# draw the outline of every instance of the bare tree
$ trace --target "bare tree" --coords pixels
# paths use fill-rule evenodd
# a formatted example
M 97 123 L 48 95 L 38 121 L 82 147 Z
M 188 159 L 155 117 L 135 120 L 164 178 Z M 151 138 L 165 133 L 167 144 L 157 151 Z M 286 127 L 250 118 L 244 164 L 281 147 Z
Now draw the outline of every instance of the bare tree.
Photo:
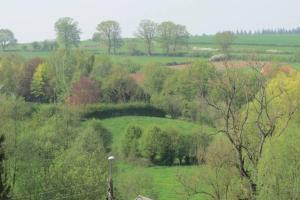
M 210 90 L 213 90 L 221 101 L 216 99 L 216 97 L 205 97 L 207 104 L 215 109 L 220 116 L 221 126 L 219 132 L 224 134 L 228 139 L 234 150 L 236 157 L 236 166 L 242 179 L 246 179 L 250 185 L 251 198 L 255 198 L 257 191 L 257 185 L 256 181 L 257 167 L 263 151 L 266 140 L 274 135 L 283 133 L 296 110 L 297 106 L 293 104 L 288 92 L 284 87 L 277 88 L 279 92 L 275 94 L 268 92 L 267 81 L 265 77 L 259 72 L 262 66 L 259 62 L 254 62 L 249 65 L 253 67 L 255 80 L 250 83 L 250 78 L 245 77 L 227 63 L 225 63 L 225 70 L 213 80 Z M 280 98 L 285 98 L 289 105 L 287 110 L 278 110 L 273 104 Z M 252 127 L 250 132 L 248 127 Z
M 157 29 L 157 24 L 154 22 L 150 20 L 142 20 L 140 23 L 136 33 L 137 37 L 138 37 L 144 40 L 145 45 L 147 53 L 150 56 L 152 53 L 152 48 L 153 42 L 155 38 Z

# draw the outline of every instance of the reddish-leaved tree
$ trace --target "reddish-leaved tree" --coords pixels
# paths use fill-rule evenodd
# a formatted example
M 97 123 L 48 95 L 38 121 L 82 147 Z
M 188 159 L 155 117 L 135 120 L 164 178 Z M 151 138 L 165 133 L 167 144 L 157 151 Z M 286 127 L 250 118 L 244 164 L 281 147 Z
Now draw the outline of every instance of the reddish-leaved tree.
M 84 105 L 88 104 L 97 103 L 100 99 L 100 87 L 97 87 L 96 83 L 87 77 L 81 77 L 79 81 L 75 82 L 72 86 L 71 90 L 71 94 L 68 100 L 69 103 L 75 105 Z

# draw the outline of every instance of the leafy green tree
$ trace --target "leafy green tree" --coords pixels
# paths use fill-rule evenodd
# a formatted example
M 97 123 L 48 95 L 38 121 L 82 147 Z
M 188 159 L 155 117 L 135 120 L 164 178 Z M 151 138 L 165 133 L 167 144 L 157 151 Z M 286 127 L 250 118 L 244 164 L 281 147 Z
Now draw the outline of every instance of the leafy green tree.
M 137 37 L 138 37 L 144 40 L 145 47 L 147 55 L 149 55 L 150 56 L 152 54 L 153 42 L 156 36 L 157 28 L 158 25 L 154 22 L 150 20 L 142 20 L 140 23 L 136 33 Z
M 42 64 L 43 60 L 39 58 L 33 58 L 26 62 L 20 76 L 20 81 L 18 85 L 17 92 L 18 95 L 24 97 L 25 100 L 28 101 L 33 101 L 34 99 L 34 98 L 31 93 L 31 83 L 33 79 L 34 74 L 39 65 Z
M 132 101 L 148 101 L 149 99 L 149 95 L 143 91 L 143 89 L 139 87 L 135 81 L 123 70 L 117 67 L 115 69 L 114 67 L 112 74 L 106 78 L 103 82 L 104 97 L 104 101 L 111 103 L 115 103 L 122 102 L 124 103 Z
M 31 43 L 32 49 L 35 51 L 39 51 L 41 48 L 41 46 L 39 42 L 35 41 Z
M 254 68 L 255 72 L 255 82 L 257 86 L 253 91 L 253 80 L 249 78 L 244 78 L 244 76 L 238 76 L 238 70 L 230 69 L 225 69 L 223 76 L 218 76 L 210 86 L 213 87 L 209 91 L 213 92 L 215 87 L 220 99 L 212 96 L 206 99 L 209 105 L 216 109 L 220 120 L 220 132 L 224 133 L 234 150 L 236 155 L 236 161 L 240 177 L 243 182 L 244 189 L 248 191 L 248 198 L 255 198 L 257 195 L 257 181 L 258 165 L 261 159 L 267 140 L 283 133 L 297 110 L 299 103 L 298 99 L 299 92 L 294 89 L 299 87 L 299 74 L 292 74 L 288 76 L 284 74 L 279 74 L 278 77 L 270 81 L 266 81 L 265 77 L 259 71 Z
M 278 137 L 273 138 L 267 142 L 261 161 L 260 159 L 258 174 L 258 188 L 259 192 L 258 199 L 264 200 L 268 200 L 275 199 L 273 200 L 286 199 L 295 199 L 299 198 L 300 187 L 300 176 L 299 172 L 300 162 L 298 158 L 297 158 L 300 152 L 299 144 L 300 140 L 299 134 L 296 133 L 299 128 L 298 123 L 294 123 L 289 126 L 286 132 L 282 135 Z
M 73 50 L 69 50 L 61 49 L 51 53 L 45 62 L 47 66 L 47 74 L 49 81 L 49 86 L 54 93 L 54 100 L 60 102 L 64 102 L 70 95 L 71 88 L 73 83 L 79 81 L 80 77 L 84 76 L 89 77 L 94 64 L 94 56 L 84 51 L 78 50 L 79 49 Z
M 85 146 L 86 151 L 87 150 L 91 148 L 97 149 L 95 145 L 97 145 L 101 144 L 106 153 L 110 152 L 111 148 L 112 140 L 112 135 L 107 129 L 103 127 L 101 123 L 96 121 L 97 120 L 91 120 L 93 121 L 89 122 L 89 125 L 86 131 L 89 135 L 89 137 L 86 136 L 85 138 L 90 141 L 89 144 L 91 146 Z
M 80 39 L 80 34 L 81 32 L 78 27 L 78 22 L 74 21 L 72 18 L 66 17 L 64 18 L 60 18 L 55 24 L 55 28 L 57 39 L 58 44 L 62 47 L 66 49 L 69 49 L 74 46 L 76 47 L 79 45 Z
M 0 45 L 3 51 L 10 45 L 16 44 L 17 40 L 16 40 L 14 35 L 12 31 L 7 29 L 0 29 Z
M 23 58 L 18 56 L 19 55 L 5 55 L 1 57 L 0 58 L 0 92 L 3 93 L 8 94 L 12 94 L 16 95 L 19 87 L 21 85 L 19 85 L 24 67 L 24 60 Z
M 214 200 L 235 199 L 245 199 L 247 194 L 242 193 L 244 192 L 243 184 L 238 177 L 238 171 L 235 166 L 235 156 L 234 151 L 231 146 L 229 142 L 224 138 L 218 138 L 208 147 L 207 164 L 200 169 L 202 170 L 198 170 L 189 175 L 185 175 L 180 173 L 177 175 L 177 179 L 184 189 L 185 193 L 187 199 L 200 198 L 210 199 Z M 205 190 L 203 186 L 203 185 L 205 185 Z
M 31 92 L 34 97 L 37 101 L 43 102 L 47 102 L 49 99 L 47 95 L 47 87 L 48 81 L 46 65 L 44 64 L 40 64 L 37 68 L 35 73 L 34 73 L 31 85 Z
M 142 130 L 140 127 L 136 126 L 129 126 L 126 131 L 122 140 L 121 145 L 122 154 L 127 158 L 135 158 L 139 157 L 141 153 L 140 152 L 139 140 L 142 136 Z
M 92 79 L 97 81 L 101 81 L 105 78 L 111 75 L 113 70 L 113 67 L 111 59 L 107 56 L 100 56 L 96 58 L 95 63 L 95 64 L 92 69 L 91 76 Z
M 151 64 L 145 68 L 145 77 L 144 86 L 147 92 L 151 94 L 160 94 L 163 89 L 164 84 L 165 82 L 168 78 L 169 75 L 173 73 L 172 70 L 162 67 L 161 67 L 156 64 Z
M 165 21 L 167 22 L 163 22 L 157 27 L 158 37 L 159 41 L 166 54 L 168 54 L 172 51 L 174 53 L 175 53 L 179 46 L 187 45 L 188 43 L 189 34 L 185 26 L 177 24 L 174 23 L 170 21 Z
M 109 21 L 104 21 L 100 23 L 97 27 L 97 30 L 100 35 L 101 39 L 103 39 L 104 40 L 107 47 L 107 53 L 109 54 L 114 53 L 112 54 L 116 54 L 116 50 L 122 46 L 121 32 L 121 28 L 118 22 L 111 20 L 107 20 Z
M 172 40 L 173 40 L 174 27 L 176 26 L 173 22 L 169 21 L 165 22 L 162 22 L 158 27 L 158 35 L 159 41 L 161 44 L 161 46 L 164 50 L 166 54 L 169 54 L 171 50 L 173 42 Z
M 160 140 L 163 132 L 160 128 L 156 127 L 153 127 L 148 130 L 145 133 L 141 139 L 141 145 L 142 155 L 147 158 L 153 163 L 156 163 L 159 150 L 160 150 L 162 141 Z

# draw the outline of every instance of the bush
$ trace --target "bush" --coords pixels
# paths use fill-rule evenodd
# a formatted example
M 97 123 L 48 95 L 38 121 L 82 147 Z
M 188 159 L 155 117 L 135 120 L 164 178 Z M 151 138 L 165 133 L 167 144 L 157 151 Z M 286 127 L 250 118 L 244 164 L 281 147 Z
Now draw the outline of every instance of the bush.
M 139 141 L 142 135 L 142 130 L 140 127 L 131 125 L 131 126 L 128 127 L 124 135 L 123 139 L 121 143 L 121 147 L 122 153 L 126 158 L 136 158 L 140 156 Z
M 86 119 L 92 118 L 101 119 L 124 116 L 142 116 L 161 117 L 165 117 L 166 113 L 164 111 L 153 106 L 148 104 L 144 104 L 132 103 L 133 104 L 128 104 L 108 105 L 91 105 L 87 107 L 87 111 L 83 114 L 82 119 Z

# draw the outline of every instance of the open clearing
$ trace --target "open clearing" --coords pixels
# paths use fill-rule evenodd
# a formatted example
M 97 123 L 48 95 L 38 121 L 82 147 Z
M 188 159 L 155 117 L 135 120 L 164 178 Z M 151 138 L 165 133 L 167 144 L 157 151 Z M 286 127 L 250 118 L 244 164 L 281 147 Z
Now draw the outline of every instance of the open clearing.
M 175 129 L 179 131 L 179 133 L 186 134 L 191 132 L 200 131 L 204 131 L 210 133 L 214 133 L 214 129 L 205 125 L 197 124 L 180 120 L 175 120 L 163 118 L 151 117 L 143 117 L 129 116 L 127 117 L 120 117 L 101 120 L 103 126 L 112 132 L 113 138 L 113 151 L 118 151 L 123 134 L 126 129 L 129 125 L 137 125 L 146 129 L 155 126 L 161 127 L 162 129 L 167 128 L 171 128 Z M 191 173 L 196 170 L 201 170 L 201 167 L 192 166 L 180 167 L 179 166 L 175 167 L 160 166 L 158 167 L 143 167 L 131 164 L 127 164 L 119 160 L 118 165 L 119 173 L 124 174 L 124 173 L 137 174 L 146 174 L 152 177 L 154 182 L 155 187 L 155 191 L 159 194 L 159 200 L 177 200 L 179 196 L 183 195 L 180 184 L 177 182 L 176 177 L 179 172 L 183 174 Z M 179 191 L 175 194 L 174 191 Z

